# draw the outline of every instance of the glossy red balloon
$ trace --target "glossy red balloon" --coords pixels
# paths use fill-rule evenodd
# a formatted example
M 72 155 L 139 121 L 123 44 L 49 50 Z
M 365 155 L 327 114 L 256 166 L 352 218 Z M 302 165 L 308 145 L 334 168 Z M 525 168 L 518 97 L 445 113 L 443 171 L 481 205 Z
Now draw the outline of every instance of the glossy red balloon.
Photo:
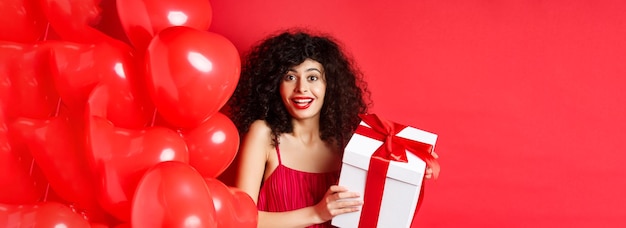
M 31 174 L 31 166 L 35 165 L 32 161 L 32 157 L 24 155 L 29 155 L 27 154 L 17 153 L 21 151 L 12 147 L 10 138 L 9 137 L 9 128 L 4 116 L 3 110 L 0 110 L 0 203 L 17 204 L 27 204 L 36 202 L 42 197 L 42 192 L 38 190 L 36 180 Z
M 239 135 L 236 127 L 230 119 L 222 113 L 218 112 L 194 129 L 189 131 L 182 132 L 189 149 L 189 164 L 193 166 L 203 177 L 210 177 L 214 178 L 218 176 L 231 164 L 237 153 L 239 145 Z
M 213 178 L 204 178 L 211 193 L 217 217 L 218 227 L 231 227 L 252 228 L 257 227 L 258 215 L 258 210 L 256 204 L 248 194 L 236 188 L 226 186 L 225 184 L 218 180 Z
M 146 126 L 151 120 L 154 113 L 154 108 L 145 89 L 145 78 L 139 74 L 133 52 L 126 44 L 103 42 L 96 44 L 81 44 L 70 42 L 60 42 L 50 41 L 51 49 L 51 70 L 56 88 L 62 100 L 72 110 L 83 110 L 89 95 L 95 86 L 101 83 L 107 85 L 109 97 L 106 118 L 113 122 L 115 126 L 127 128 L 137 128 Z
M 18 227 L 41 228 L 55 228 L 59 227 L 74 228 L 89 228 L 90 226 L 89 222 L 80 215 L 76 213 L 69 207 L 57 202 L 48 201 L 35 204 L 19 205 L 0 204 L 0 227 Z
M 95 193 L 92 171 L 88 167 L 82 143 L 77 143 L 81 138 L 76 138 L 71 131 L 69 118 L 62 116 L 42 120 L 38 119 L 20 118 L 16 119 L 12 125 L 16 131 L 24 140 L 28 142 L 28 148 L 36 162 L 42 170 L 53 190 L 63 199 L 68 202 L 73 203 L 79 208 L 88 209 L 98 208 Z
M 180 128 L 194 128 L 219 110 L 231 96 L 237 84 L 241 65 L 239 55 L 234 45 L 226 38 L 218 34 L 186 27 L 179 26 L 163 29 L 151 42 L 147 51 L 146 58 L 149 93 L 158 111 L 168 123 Z
M 8 111 L 8 105 L 10 101 L 11 97 L 11 82 L 9 76 L 11 65 L 9 64 L 2 64 L 10 61 L 10 56 L 11 50 L 9 50 L 9 55 L 1 53 L 3 51 L 7 51 L 5 48 L 0 48 L 0 110 L 4 113 Z
M 132 217 L 131 221 L 132 227 L 218 227 L 216 214 L 211 194 L 203 178 L 190 166 L 184 163 L 173 161 L 168 161 L 157 164 L 145 173 L 138 185 L 132 206 Z
M 0 73 L 6 73 L 9 79 L 3 79 L 4 83 L 10 82 L 10 92 L 1 92 L 8 101 L 6 114 L 9 120 L 19 117 L 36 118 L 46 118 L 54 115 L 57 109 L 59 101 L 59 97 L 52 83 L 49 67 L 49 50 L 45 45 L 35 44 L 21 44 L 12 42 L 0 41 L 0 69 Z
M 102 13 L 100 15 L 100 22 L 94 27 L 100 31 L 115 39 L 123 42 L 131 46 L 131 43 L 128 39 L 122 27 L 119 16 L 117 11 L 116 0 L 105 0 L 100 2 L 99 6 L 102 10 Z
M 123 74 L 122 56 L 120 51 L 107 43 L 91 44 L 82 44 L 73 42 L 59 41 L 49 41 L 47 42 L 51 47 L 51 67 L 52 77 L 56 87 L 63 102 L 71 108 L 83 109 L 90 92 L 104 77 L 117 77 L 115 66 L 119 62 L 118 70 Z
M 3 0 L 0 4 L 0 40 L 24 43 L 31 43 L 42 39 L 45 33 L 47 22 L 45 18 L 40 11 L 39 5 L 34 0 Z
M 121 24 L 127 36 L 137 50 L 144 51 L 153 37 L 161 31 L 166 28 L 174 26 L 184 26 L 204 31 L 208 30 L 210 26 L 212 17 L 212 9 L 209 0 L 181 0 L 173 1 L 151 0 L 117 0 L 117 9 Z
M 96 175 L 99 202 L 104 209 L 121 221 L 130 221 L 130 204 L 139 180 L 146 170 L 158 163 L 166 161 L 173 161 L 188 162 L 188 154 L 187 147 L 181 135 L 170 129 L 163 127 L 152 127 L 140 129 L 128 129 L 116 127 L 106 119 L 106 107 L 109 101 L 109 90 L 104 86 L 96 86 L 89 97 L 86 113 L 87 118 L 86 125 L 87 130 L 86 134 L 87 140 L 88 162 Z
M 99 223 L 90 223 L 90 227 L 93 228 L 109 228 L 109 226 L 105 224 Z
M 113 227 L 115 228 L 131 228 L 131 227 L 130 223 L 124 223 L 120 224 L 117 225 Z
M 56 33 L 60 36 L 62 40 L 83 43 L 96 43 L 105 41 L 108 42 L 115 40 L 96 29 L 92 27 L 98 24 L 101 19 L 100 15 L 102 10 L 99 6 L 101 0 L 37 0 L 43 13 Z

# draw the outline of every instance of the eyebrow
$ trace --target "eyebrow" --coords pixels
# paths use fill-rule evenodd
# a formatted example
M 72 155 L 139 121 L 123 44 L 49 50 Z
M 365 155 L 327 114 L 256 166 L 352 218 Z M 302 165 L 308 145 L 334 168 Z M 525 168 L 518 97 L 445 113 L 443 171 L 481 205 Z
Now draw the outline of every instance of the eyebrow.
M 307 72 L 312 71 L 316 71 L 320 73 L 321 74 L 322 73 L 321 70 L 320 70 L 316 68 L 310 68 L 306 70 Z
M 322 71 L 320 69 L 316 68 L 309 68 L 305 70 L 305 72 L 316 71 L 320 73 L 321 75 L 322 73 Z M 294 72 L 298 72 L 292 68 L 291 68 L 287 71 Z

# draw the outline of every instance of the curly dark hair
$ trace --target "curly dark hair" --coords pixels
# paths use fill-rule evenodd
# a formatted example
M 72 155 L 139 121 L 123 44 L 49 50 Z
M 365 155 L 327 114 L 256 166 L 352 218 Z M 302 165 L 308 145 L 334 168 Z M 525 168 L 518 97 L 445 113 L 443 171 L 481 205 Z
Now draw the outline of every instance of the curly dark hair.
M 289 133 L 293 131 L 291 116 L 283 104 L 279 90 L 281 80 L 291 67 L 299 65 L 307 59 L 311 59 L 320 63 L 324 68 L 326 80 L 326 92 L 320 117 L 320 138 L 337 146 L 343 148 L 360 122 L 359 113 L 366 113 L 370 102 L 368 89 L 362 74 L 355 65 L 351 57 L 345 54 L 338 42 L 328 35 L 315 34 L 298 28 L 282 31 L 261 41 L 248 52 L 242 63 L 242 70 L 238 84 L 234 93 L 229 100 L 227 108 L 229 115 L 239 130 L 240 134 L 244 134 L 249 130 L 249 126 L 256 120 L 265 120 L 271 129 L 275 144 L 278 136 L 283 133 Z

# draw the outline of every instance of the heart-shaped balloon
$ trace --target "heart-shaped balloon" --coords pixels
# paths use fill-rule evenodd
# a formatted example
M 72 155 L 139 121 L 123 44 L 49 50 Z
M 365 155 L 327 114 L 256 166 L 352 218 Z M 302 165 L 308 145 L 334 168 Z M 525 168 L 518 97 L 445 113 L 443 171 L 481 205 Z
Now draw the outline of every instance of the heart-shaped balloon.
M 11 99 L 11 82 L 9 76 L 10 71 L 11 73 L 11 67 L 10 63 L 12 58 L 14 58 L 14 51 L 10 49 L 7 49 L 5 45 L 4 48 L 0 43 L 0 111 L 4 113 L 8 111 L 8 106 Z
M 184 26 L 204 31 L 208 30 L 210 26 L 212 18 L 212 9 L 209 1 L 205 0 L 181 0 L 173 1 L 151 0 L 116 0 L 117 5 L 117 9 L 121 24 L 127 36 L 137 50 L 144 51 L 153 37 L 161 31 L 166 28 L 174 26 Z
M 10 99 L 10 82 L 7 75 L 0 73 L 0 112 L 4 113 L 7 112 L 8 108 L 7 104 L 9 99 Z M 1 73 L 1 68 L 0 71 Z
M 117 11 L 116 0 L 106 0 L 100 2 L 99 6 L 102 10 L 100 16 L 101 20 L 94 28 L 117 40 L 124 42 L 125 44 L 132 45 L 127 37 L 123 28 L 122 27 L 119 15 Z M 146 50 L 141 50 L 142 52 Z
M 90 223 L 90 227 L 93 228 L 108 228 L 110 227 L 106 224 L 98 223 L 92 223 L 94 222 Z
M 203 177 L 209 177 L 214 178 L 218 176 L 231 164 L 237 153 L 239 145 L 239 136 L 237 128 L 228 117 L 218 111 L 206 121 L 202 123 L 197 127 L 190 131 L 182 132 L 189 150 L 189 164 L 195 168 Z
M 56 88 L 62 100 L 72 110 L 83 110 L 89 94 L 98 83 L 106 84 L 109 91 L 109 99 L 106 116 L 115 126 L 127 128 L 135 128 L 144 127 L 151 121 L 154 109 L 145 89 L 145 78 L 139 74 L 133 52 L 126 44 L 103 42 L 96 44 L 81 44 L 68 42 L 50 41 L 52 56 L 51 69 Z
M 106 117 L 107 110 L 110 94 L 105 85 L 94 87 L 87 104 L 86 117 L 88 162 L 97 176 L 97 186 L 100 204 L 108 212 L 121 221 L 130 221 L 130 204 L 139 180 L 146 170 L 158 163 L 166 161 L 173 161 L 188 162 L 188 154 L 187 147 L 181 135 L 171 129 L 157 126 L 141 129 L 127 129 L 114 126 Z
M 165 28 L 153 38 L 147 50 L 146 58 L 148 81 L 148 91 L 158 111 L 166 121 L 174 126 L 184 128 L 194 128 L 214 114 L 223 106 L 233 93 L 238 82 L 240 69 L 240 59 L 236 48 L 229 40 L 218 34 L 182 26 Z
M 45 32 L 47 23 L 46 19 L 40 11 L 39 5 L 34 2 L 36 1 L 28 0 L 2 0 L 0 7 L 0 40 L 24 43 L 31 43 L 41 39 Z
M 48 201 L 35 204 L 18 205 L 0 204 L 0 227 L 25 227 L 42 228 L 46 227 L 89 228 L 90 226 L 89 222 L 83 218 L 80 214 L 73 212 L 71 208 L 58 202 Z
M 120 51 L 107 43 L 91 44 L 82 44 L 73 42 L 59 41 L 48 41 L 47 43 L 51 48 L 51 68 L 52 76 L 57 90 L 63 102 L 71 108 L 83 109 L 90 92 L 104 77 L 116 77 L 116 63 L 119 63 L 118 70 L 124 74 L 123 69 L 123 58 Z
M 203 179 L 192 167 L 185 163 L 174 161 L 170 161 L 157 164 L 146 172 L 139 183 L 137 189 L 132 206 L 132 217 L 131 221 L 132 227 L 218 227 L 216 213 L 212 199 L 212 195 Z M 218 226 L 221 227 L 232 227 L 230 226 Z
M 110 42 L 116 40 L 101 32 L 93 27 L 99 23 L 101 19 L 100 15 L 102 10 L 99 6 L 101 0 L 38 0 L 42 11 L 48 20 L 51 26 L 54 30 L 63 40 L 82 43 L 89 43 Z
M 252 198 L 246 193 L 236 188 L 227 186 L 219 180 L 212 178 L 204 178 L 211 193 L 217 217 L 218 227 L 233 227 L 252 228 L 257 227 L 258 214 L 258 210 L 256 205 Z
M 71 130 L 70 125 L 69 118 L 62 116 L 49 118 L 45 120 L 24 118 L 19 118 L 14 121 L 11 128 L 25 140 L 28 142 L 28 148 L 37 164 L 42 170 L 52 188 L 60 197 L 66 201 L 75 204 L 78 208 L 94 210 L 100 207 L 97 204 L 93 179 L 93 175 L 87 164 L 82 141 L 84 137 L 76 138 Z
M 131 227 L 130 223 L 121 223 L 123 224 L 119 224 L 113 227 L 114 228 L 131 228 Z
M 28 204 L 37 202 L 41 198 L 42 193 L 38 187 L 37 189 L 37 181 L 35 176 L 31 175 L 33 170 L 31 170 L 32 166 L 35 166 L 30 155 L 26 150 L 19 150 L 11 146 L 11 141 L 9 137 L 9 129 L 2 110 L 0 110 L 0 203 L 17 204 Z
M 50 117 L 55 113 L 59 102 L 59 97 L 52 83 L 49 67 L 49 54 L 48 49 L 45 45 L 35 44 L 22 44 L 4 41 L 0 41 L 0 61 L 0 73 L 4 73 L 8 74 L 10 85 L 10 95 L 3 94 L 2 96 L 10 97 L 7 104 L 8 108 L 7 117 L 11 120 L 17 117 L 37 118 L 37 119 Z M 5 83 L 8 80 L 4 79 Z

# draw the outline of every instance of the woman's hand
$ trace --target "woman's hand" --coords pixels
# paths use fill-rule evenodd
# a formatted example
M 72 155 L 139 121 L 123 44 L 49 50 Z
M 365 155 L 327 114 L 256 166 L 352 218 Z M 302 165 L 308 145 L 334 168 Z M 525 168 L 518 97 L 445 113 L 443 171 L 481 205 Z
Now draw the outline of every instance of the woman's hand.
M 432 178 L 433 174 L 432 168 L 428 167 L 427 166 L 425 173 L 425 178 L 428 179 Z M 438 156 L 434 151 L 430 154 L 436 159 L 438 158 Z
M 342 186 L 332 185 L 326 193 L 323 199 L 319 203 L 314 206 L 315 211 L 320 221 L 319 223 L 322 223 L 332 219 L 334 217 L 341 214 L 358 211 L 363 203 L 362 201 L 357 199 L 360 197 L 358 193 L 354 192 L 349 192 L 348 189 Z

